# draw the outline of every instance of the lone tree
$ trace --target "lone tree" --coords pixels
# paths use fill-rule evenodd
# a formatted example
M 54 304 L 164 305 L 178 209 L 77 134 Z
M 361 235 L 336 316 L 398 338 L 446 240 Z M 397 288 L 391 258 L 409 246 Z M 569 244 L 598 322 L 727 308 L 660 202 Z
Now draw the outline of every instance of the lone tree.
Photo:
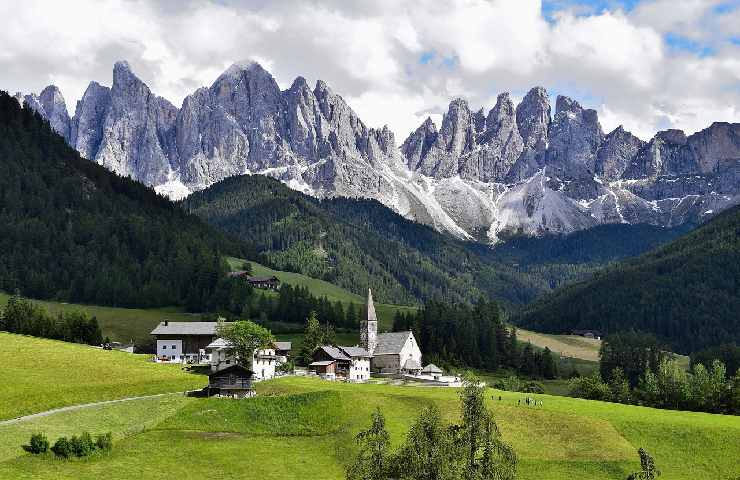
M 275 340 L 270 331 L 265 328 L 250 321 L 242 320 L 234 322 L 227 323 L 220 321 L 217 326 L 217 331 L 218 335 L 228 342 L 230 354 L 234 356 L 237 363 L 243 367 L 251 369 L 255 351 L 270 346 Z
M 463 475 L 463 479 L 472 479 L 487 478 L 505 480 L 515 479 L 516 473 L 517 459 L 513 448 L 504 441 L 492 415 L 485 405 L 485 385 L 473 374 L 469 372 L 463 376 L 463 387 L 460 392 L 462 424 L 461 429 L 466 463 Z
M 356 436 L 356 440 L 360 447 L 358 455 L 355 460 L 347 469 L 347 480 L 383 480 L 388 478 L 390 437 L 385 427 L 385 419 L 379 408 L 372 415 L 372 422 L 370 428 L 361 432 Z
M 654 460 L 652 456 L 648 454 L 646 450 L 641 447 L 638 451 L 640 457 L 641 469 L 640 471 L 632 473 L 627 480 L 653 480 L 661 475 L 660 471 L 657 468 Z
M 311 311 L 306 321 L 306 325 L 303 338 L 299 352 L 298 358 L 304 366 L 311 363 L 313 353 L 318 347 L 324 343 L 325 333 L 322 329 L 315 311 Z

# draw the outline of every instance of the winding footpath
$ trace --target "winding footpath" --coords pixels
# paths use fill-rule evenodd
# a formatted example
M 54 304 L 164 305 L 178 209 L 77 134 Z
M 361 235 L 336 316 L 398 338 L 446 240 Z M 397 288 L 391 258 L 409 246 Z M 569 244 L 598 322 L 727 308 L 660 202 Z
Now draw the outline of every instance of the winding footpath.
M 178 391 L 180 392 L 172 392 L 157 394 L 143 396 L 129 397 L 119 399 L 104 401 L 82 404 L 72 405 L 53 409 L 24 416 L 19 417 L 12 419 L 0 421 L 0 427 L 19 423 L 38 418 L 49 416 L 58 413 L 66 412 L 106 405 L 146 399 L 172 395 L 184 395 L 189 392 Z

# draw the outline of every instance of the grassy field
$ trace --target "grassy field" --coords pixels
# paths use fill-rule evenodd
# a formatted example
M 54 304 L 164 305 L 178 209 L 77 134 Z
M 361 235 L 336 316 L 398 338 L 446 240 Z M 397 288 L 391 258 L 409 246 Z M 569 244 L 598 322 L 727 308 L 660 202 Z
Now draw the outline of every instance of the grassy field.
M 104 336 L 109 336 L 112 340 L 127 343 L 133 339 L 135 343 L 139 344 L 151 341 L 150 333 L 158 323 L 165 320 L 176 321 L 195 321 L 200 320 L 200 315 L 186 313 L 180 308 L 173 307 L 154 309 L 134 309 L 54 302 L 50 301 L 33 300 L 52 314 L 68 311 L 82 311 L 97 318 Z M 0 306 L 4 306 L 10 296 L 6 293 L 0 291 Z
M 523 329 L 517 329 L 517 337 L 520 341 L 529 342 L 536 346 L 543 348 L 548 347 L 551 351 L 559 353 L 563 356 L 567 357 L 578 358 L 590 361 L 599 361 L 599 350 L 601 346 L 601 340 L 587 338 L 574 335 L 558 335 L 544 334 L 530 331 Z
M 150 355 L 134 355 L 116 351 L 108 351 L 87 346 L 0 332 L 0 420 L 47 410 L 63 406 L 135 396 L 180 391 L 202 387 L 207 381 L 203 376 L 184 372 L 178 365 L 155 364 L 149 361 Z
M 424 404 L 436 403 L 448 421 L 457 421 L 458 403 L 456 389 L 330 383 L 314 379 L 291 377 L 258 384 L 259 397 L 241 401 L 218 399 L 178 399 L 178 403 L 152 408 L 157 423 L 116 442 L 110 454 L 85 460 L 59 461 L 31 456 L 19 450 L 0 458 L 0 478 L 41 479 L 156 478 L 164 472 L 176 478 L 339 479 L 344 479 L 344 466 L 354 453 L 353 435 L 368 424 L 370 413 L 378 406 L 384 411 L 394 447 L 400 444 L 410 423 Z M 506 440 L 513 445 L 520 459 L 518 479 L 622 479 L 639 467 L 636 449 L 643 446 L 652 454 L 666 479 L 730 479 L 740 474 L 737 455 L 740 450 L 740 417 L 669 411 L 542 395 L 543 407 L 517 406 L 518 394 L 490 390 L 488 403 Z M 40 422 L 34 428 L 54 431 Z M 104 429 L 104 425 L 95 425 L 91 430 Z M 126 430 L 119 422 L 116 431 Z M 131 423 L 142 425 L 141 417 Z
M 318 297 L 326 296 L 332 302 L 341 301 L 346 307 L 350 302 L 359 307 L 364 306 L 366 301 L 364 296 L 358 295 L 325 281 L 312 278 L 301 274 L 274 270 L 252 261 L 253 276 L 276 276 L 281 282 L 295 286 L 306 286 L 312 294 Z M 396 311 L 408 312 L 417 310 L 417 307 L 409 306 L 375 303 L 376 311 L 379 322 L 379 330 L 384 331 L 391 331 L 393 319 Z M 245 260 L 232 257 L 226 257 L 232 270 L 240 270 Z

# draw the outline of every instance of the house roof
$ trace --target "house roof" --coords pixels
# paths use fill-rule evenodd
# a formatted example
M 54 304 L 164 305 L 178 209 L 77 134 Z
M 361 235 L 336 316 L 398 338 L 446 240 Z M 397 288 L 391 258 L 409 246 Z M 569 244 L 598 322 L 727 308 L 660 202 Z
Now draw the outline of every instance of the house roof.
M 373 355 L 394 354 L 399 354 L 412 332 L 408 331 L 404 331 L 402 332 L 396 332 L 382 333 L 377 335 L 377 344 Z
M 292 342 L 288 341 L 275 341 L 274 344 L 276 350 L 281 350 L 290 351 L 292 348 Z
M 444 372 L 441 369 L 435 365 L 431 363 L 427 365 L 422 369 L 422 373 L 429 373 L 433 374 L 436 373 L 440 374 Z
M 208 336 L 216 335 L 217 322 L 170 322 L 160 322 L 158 326 L 151 332 L 151 335 L 210 335 Z
M 371 356 L 369 352 L 363 348 L 356 346 L 352 347 L 344 346 L 337 347 L 344 352 L 347 356 L 355 358 L 358 357 L 369 357 Z
M 329 360 L 327 361 L 318 361 L 310 363 L 309 366 L 326 366 L 335 363 L 335 360 Z
M 261 277 L 248 277 L 248 281 L 251 282 L 261 283 L 264 282 L 276 281 L 279 282 L 279 279 L 275 276 L 265 276 Z
M 220 375 L 226 373 L 242 373 L 247 374 L 251 376 L 254 373 L 249 369 L 244 367 L 238 364 L 234 364 L 210 374 L 209 373 L 209 378 L 216 375 Z
M 236 271 L 228 272 L 227 276 L 232 277 L 246 276 L 247 274 L 247 272 L 243 270 L 239 270 L 241 271 Z
M 320 349 L 322 350 L 334 360 L 351 360 L 343 351 L 336 347 L 330 346 L 321 346 Z
M 406 360 L 406 361 L 403 368 L 407 370 L 421 370 L 421 366 L 419 362 L 412 358 L 410 358 Z
M 206 349 L 217 349 L 230 347 L 230 343 L 226 340 L 223 338 L 219 337 L 212 342 L 206 346 Z

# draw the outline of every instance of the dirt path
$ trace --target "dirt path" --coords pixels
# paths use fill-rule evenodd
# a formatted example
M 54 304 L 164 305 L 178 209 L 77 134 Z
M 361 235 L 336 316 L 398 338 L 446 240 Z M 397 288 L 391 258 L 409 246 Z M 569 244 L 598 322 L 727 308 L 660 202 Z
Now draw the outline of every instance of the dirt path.
M 58 408 L 36 413 L 7 420 L 0 421 L 0 427 L 3 426 L 15 424 L 34 419 L 49 416 L 58 413 L 73 411 L 88 408 L 112 404 L 126 402 L 172 395 L 183 395 L 188 392 L 173 392 L 150 395 L 143 396 L 129 397 L 119 399 L 82 404 L 72 405 Z

